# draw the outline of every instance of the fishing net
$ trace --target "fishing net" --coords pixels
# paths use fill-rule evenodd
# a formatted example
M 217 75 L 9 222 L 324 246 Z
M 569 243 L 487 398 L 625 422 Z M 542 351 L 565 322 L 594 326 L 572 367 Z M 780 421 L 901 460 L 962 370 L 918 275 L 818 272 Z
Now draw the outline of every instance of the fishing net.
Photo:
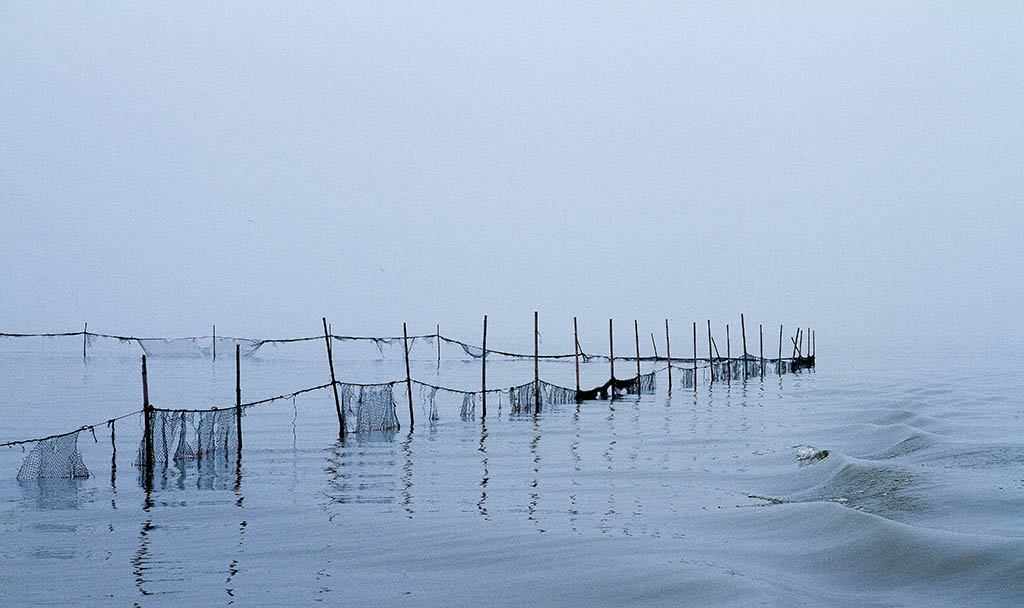
M 200 412 L 170 411 L 155 411 L 151 413 L 150 424 L 153 446 L 153 463 L 180 462 L 215 456 L 229 456 L 237 454 L 238 446 L 237 442 L 236 411 L 226 409 Z M 136 466 L 142 466 L 146 460 L 146 441 L 144 436 L 140 441 L 136 462 Z
M 471 420 L 475 418 L 476 402 L 476 393 L 466 393 L 464 396 L 460 414 L 461 420 Z
M 626 387 L 626 394 L 653 394 L 656 390 L 656 373 L 652 372 L 648 374 L 643 374 L 631 379 Z
M 77 446 L 79 431 L 62 436 L 37 442 L 25 459 L 17 474 L 16 479 L 22 481 L 37 479 L 76 478 L 87 478 L 91 475 L 84 463 Z
M 509 401 L 511 413 L 518 414 L 535 413 L 537 404 L 537 383 L 532 382 L 518 386 L 509 389 Z M 549 383 L 543 380 L 539 381 L 541 406 L 577 403 L 577 391 Z
M 678 385 L 685 388 L 693 388 L 695 383 L 695 372 L 693 368 L 681 368 L 673 365 L 674 375 L 678 380 Z
M 393 393 L 393 388 L 391 384 L 367 386 L 340 383 L 340 390 L 341 406 L 345 409 L 346 432 L 356 432 L 381 431 L 398 429 L 399 425 Z
M 206 337 L 190 337 L 186 338 L 137 338 L 136 341 L 148 357 L 173 358 L 212 358 L 214 339 Z M 216 337 L 216 350 L 218 355 L 222 357 L 233 356 L 236 344 L 239 348 L 241 356 L 246 357 L 253 355 L 263 344 L 262 340 Z
M 437 401 L 437 395 L 439 388 L 425 385 L 420 385 L 419 389 L 420 401 L 423 407 L 423 414 L 431 421 L 435 421 L 439 420 Z

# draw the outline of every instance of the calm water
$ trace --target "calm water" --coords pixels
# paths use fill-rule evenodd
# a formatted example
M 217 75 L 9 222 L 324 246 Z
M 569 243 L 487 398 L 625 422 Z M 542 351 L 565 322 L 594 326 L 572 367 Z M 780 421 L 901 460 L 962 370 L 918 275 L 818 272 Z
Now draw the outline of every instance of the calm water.
M 409 432 L 405 387 L 396 387 L 402 431 L 338 440 L 333 398 L 327 390 L 249 410 L 243 422 L 245 446 L 241 469 L 173 465 L 158 472 L 155 490 L 146 494 L 133 463 L 141 432 L 138 416 L 116 423 L 116 456 L 106 424 L 80 436 L 79 446 L 93 477 L 76 481 L 16 482 L 15 476 L 27 449 L 0 448 L 0 605 L 340 604 L 371 605 L 688 605 L 767 606 L 1020 605 L 1024 602 L 1024 431 L 1021 362 L 1009 352 L 983 358 L 966 351 L 913 360 L 852 351 L 821 354 L 816 371 L 667 392 L 662 373 L 657 394 L 549 408 L 538 416 L 512 417 L 491 398 L 486 423 L 459 419 L 460 398 L 441 402 L 438 422 L 428 423 L 416 391 L 418 424 Z M 84 363 L 77 345 L 58 340 L 0 343 L 0 441 L 48 435 L 140 408 L 139 348 L 131 344 L 96 344 Z M 150 398 L 157 406 L 198 408 L 233 404 L 233 359 L 150 357 Z M 266 348 L 243 360 L 243 399 L 251 400 L 329 381 L 321 350 Z M 413 376 L 469 389 L 479 386 L 479 365 L 446 352 L 440 371 L 421 348 Z M 394 358 L 384 361 L 338 361 L 338 379 L 369 382 L 404 377 L 402 363 Z M 487 365 L 490 386 L 509 385 L 532 378 L 532 362 L 492 361 Z M 544 363 L 541 376 L 563 385 L 574 386 L 572 363 Z M 585 387 L 607 379 L 606 363 L 589 363 L 583 369 Z M 380 355 L 340 350 L 339 359 Z M 620 362 L 622 377 L 636 368 Z

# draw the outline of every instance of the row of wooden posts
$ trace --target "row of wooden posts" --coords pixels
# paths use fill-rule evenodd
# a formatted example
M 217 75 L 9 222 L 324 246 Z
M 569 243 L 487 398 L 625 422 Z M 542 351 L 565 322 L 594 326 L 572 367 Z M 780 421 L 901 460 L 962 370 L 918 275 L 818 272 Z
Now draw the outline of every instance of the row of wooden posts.
M 323 328 L 341 437 L 345 436 L 345 413 L 340 403 L 334 367 L 330 333 L 326 318 L 322 318 Z M 539 315 L 534 311 L 534 378 L 535 412 L 539 413 L 541 409 L 541 396 L 539 370 Z M 487 328 L 488 316 L 483 316 L 483 328 L 481 366 L 481 417 L 487 417 L 487 383 L 486 370 L 487 346 Z M 414 425 L 414 413 L 407 324 L 403 322 L 403 344 L 410 427 Z M 580 392 L 580 357 L 582 350 L 579 343 L 577 318 L 573 316 L 576 390 Z M 668 363 L 668 391 L 672 390 L 671 376 L 672 372 L 669 329 L 669 320 L 665 319 L 666 341 L 666 359 Z M 611 379 L 615 379 L 614 360 L 613 320 L 609 319 L 609 358 Z M 697 391 L 697 323 L 693 321 L 693 361 L 694 391 Z M 793 358 L 802 357 L 804 335 L 802 327 L 792 339 L 794 347 Z M 743 344 L 744 378 L 748 376 L 748 357 L 744 315 L 741 314 Z M 638 321 L 634 320 L 636 355 L 636 376 L 641 377 Z M 764 347 L 763 324 L 760 324 L 760 378 L 764 378 Z M 709 319 L 708 324 L 709 352 L 708 361 L 713 362 L 712 348 L 717 353 L 717 346 L 714 342 Z M 813 356 L 815 339 L 814 332 L 808 328 L 806 336 L 809 352 L 809 357 Z M 778 362 L 781 372 L 782 354 L 783 325 L 780 325 Z M 441 359 L 439 324 L 436 328 L 437 356 L 438 367 Z M 727 323 L 727 361 L 732 362 L 729 327 Z M 655 343 L 655 359 L 659 360 L 657 349 Z M 713 367 L 710 381 L 714 382 Z M 731 383 L 731 372 L 726 378 Z M 652 343 L 656 342 L 652 333 Z M 717 360 L 723 360 L 719 354 Z
M 146 356 L 142 355 L 143 406 L 145 433 L 145 467 L 148 476 L 152 474 L 153 452 L 153 442 L 151 424 L 153 408 L 149 401 Z M 333 359 L 331 335 L 327 320 L 322 318 L 324 335 L 331 377 L 331 383 L 339 424 L 339 435 L 343 438 L 346 432 L 345 412 L 341 405 Z M 535 412 L 539 413 L 541 409 L 541 396 L 539 370 L 539 318 L 536 310 L 534 316 L 534 378 Z M 407 324 L 403 322 L 403 340 L 410 427 L 414 425 L 414 413 Z M 487 417 L 487 386 L 486 369 L 487 347 L 487 315 L 484 315 L 481 366 L 481 417 Z M 236 426 L 239 458 L 242 445 L 241 417 L 242 410 L 240 378 L 240 346 L 235 344 L 236 386 Z M 803 342 L 806 335 L 809 352 L 808 357 L 812 357 L 816 350 L 814 332 L 809 329 L 805 335 L 801 328 L 793 338 L 793 358 L 802 357 Z M 582 352 L 578 338 L 578 322 L 573 317 L 576 390 L 580 392 L 580 356 Z M 669 327 L 669 321 L 665 319 L 666 359 L 668 363 L 668 391 L 672 390 L 671 376 L 672 372 Z M 615 379 L 614 360 L 613 320 L 609 319 L 609 361 L 611 378 Z M 693 322 L 693 360 L 694 390 L 697 391 L 697 323 Z M 638 322 L 634 320 L 636 375 L 641 376 Z M 748 375 L 748 357 L 744 317 L 741 313 L 743 344 L 744 378 Z M 708 320 L 709 363 L 722 360 L 720 354 L 715 359 L 716 347 Z M 763 325 L 759 325 L 760 343 L 760 377 L 764 376 L 764 352 Z M 783 325 L 780 325 L 778 361 L 780 367 L 782 362 Z M 728 324 L 726 325 L 727 341 L 727 354 L 725 360 L 731 362 L 731 349 Z M 440 334 L 438 325 L 437 330 L 438 354 L 438 366 L 440 363 Z M 655 360 L 662 360 L 657 354 L 656 344 L 652 333 L 652 341 L 655 345 Z M 710 381 L 714 382 L 713 367 Z M 726 378 L 731 381 L 731 372 Z

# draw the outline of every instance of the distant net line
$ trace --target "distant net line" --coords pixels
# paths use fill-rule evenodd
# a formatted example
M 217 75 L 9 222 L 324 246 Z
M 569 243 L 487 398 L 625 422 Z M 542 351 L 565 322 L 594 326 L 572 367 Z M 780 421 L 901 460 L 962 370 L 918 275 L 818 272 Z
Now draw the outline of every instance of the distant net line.
M 283 344 L 324 340 L 324 335 L 287 338 L 249 338 L 221 335 L 206 335 L 171 337 L 141 337 L 85 331 L 70 332 L 24 333 L 0 332 L 0 337 L 15 338 L 42 337 L 72 337 L 76 336 L 108 338 L 127 342 L 136 341 L 145 350 L 144 342 L 160 342 L 206 340 L 219 340 L 251 343 L 250 353 L 267 344 Z M 713 363 L 723 361 L 753 361 L 762 359 L 749 353 L 745 356 L 727 357 L 669 357 L 654 355 L 635 356 L 631 355 L 615 355 L 614 357 L 604 354 L 583 352 L 582 347 L 578 353 L 555 354 L 523 353 L 487 348 L 485 354 L 522 359 L 555 360 L 571 359 L 578 356 L 584 361 L 595 359 L 602 360 L 654 362 L 660 361 L 677 362 L 700 362 Z M 460 346 L 467 355 L 477 360 L 485 356 L 483 347 L 437 333 L 407 336 L 409 341 L 439 339 L 444 342 Z M 383 336 L 379 337 L 338 335 L 333 333 L 329 336 L 336 341 L 365 341 L 389 345 L 403 340 L 405 336 Z M 789 357 L 763 357 L 765 362 L 793 361 L 807 357 L 796 355 Z

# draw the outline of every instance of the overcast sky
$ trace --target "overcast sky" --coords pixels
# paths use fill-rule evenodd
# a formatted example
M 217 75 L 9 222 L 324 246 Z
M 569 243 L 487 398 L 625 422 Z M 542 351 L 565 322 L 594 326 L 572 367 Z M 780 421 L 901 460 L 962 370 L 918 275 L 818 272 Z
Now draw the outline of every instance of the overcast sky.
M 1024 203 L 1024 10 L 1020 3 L 631 3 L 323 3 L 60 4 L 4 1 L 0 6 L 0 331 L 94 330 L 156 335 L 205 333 L 214 321 L 223 333 L 263 336 L 312 334 L 325 314 L 337 333 L 387 334 L 441 327 L 472 340 L 486 312 L 497 335 L 528 339 L 533 310 L 541 311 L 542 327 L 569 331 L 575 314 L 586 332 L 600 335 L 612 315 L 626 332 L 635 317 L 651 332 L 670 317 L 684 340 L 691 319 L 738 324 L 740 311 L 753 323 L 813 325 L 820 336 L 1022 335 Z

